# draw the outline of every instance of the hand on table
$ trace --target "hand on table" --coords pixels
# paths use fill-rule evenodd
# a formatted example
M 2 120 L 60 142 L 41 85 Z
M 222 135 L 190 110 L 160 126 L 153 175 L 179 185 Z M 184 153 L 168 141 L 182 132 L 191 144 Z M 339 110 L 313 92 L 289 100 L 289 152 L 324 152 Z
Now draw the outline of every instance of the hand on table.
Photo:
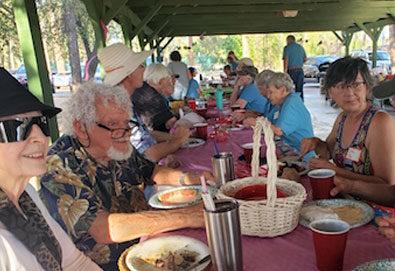
M 203 176 L 204 176 L 207 183 L 210 184 L 214 182 L 215 180 L 214 176 L 213 175 L 210 171 L 202 171 L 198 172 L 188 172 L 187 177 L 187 184 L 193 185 L 194 184 L 198 185 L 201 184 L 200 177 Z
M 185 143 L 190 136 L 191 134 L 191 132 L 189 128 L 182 126 L 178 126 L 175 130 L 173 136 L 175 139 L 176 140 L 180 141 L 181 144 Z
M 256 119 L 254 118 L 246 118 L 245 120 L 244 118 L 243 125 L 247 127 L 251 127 L 255 126 L 256 122 Z
M 334 187 L 330 192 L 331 196 L 336 196 L 339 192 L 351 193 L 352 191 L 354 181 L 342 177 L 336 176 L 334 178 L 335 189 Z
M 310 138 L 306 138 L 302 139 L 300 149 L 300 154 L 302 157 L 310 151 L 311 151 L 315 150 L 318 144 L 319 139 L 314 137 Z
M 378 224 L 379 228 L 379 232 L 381 233 L 391 241 L 394 246 L 395 244 L 395 216 L 384 216 L 376 219 L 376 223 Z
M 325 169 L 329 169 L 337 171 L 336 170 L 336 165 L 326 160 L 319 158 L 312 158 L 309 162 L 309 167 L 312 169 L 321 169 L 319 168 Z
M 243 112 L 233 112 L 232 114 L 232 118 L 233 122 L 240 122 L 244 120 L 245 118 L 245 113 Z
M 296 169 L 292 168 L 284 168 L 281 177 L 282 178 L 295 181 L 298 182 L 300 181 L 300 177 Z
M 186 217 L 185 223 L 186 221 L 186 227 L 195 228 L 205 228 L 204 213 L 203 209 L 204 211 L 203 203 L 201 203 L 196 205 L 182 209 L 185 213 Z

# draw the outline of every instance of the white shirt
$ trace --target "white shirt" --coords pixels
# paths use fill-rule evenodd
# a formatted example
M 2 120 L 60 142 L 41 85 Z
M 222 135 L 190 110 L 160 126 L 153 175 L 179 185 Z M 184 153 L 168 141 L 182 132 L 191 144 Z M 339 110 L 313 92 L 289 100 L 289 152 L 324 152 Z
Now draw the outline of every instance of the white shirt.
M 179 76 L 179 78 L 175 81 L 179 82 L 186 90 L 188 87 L 189 82 L 188 75 L 188 70 L 187 65 L 183 62 L 177 61 L 173 61 L 169 63 L 167 67 L 172 73 L 173 74 L 178 74 Z
M 65 271 L 76 271 L 78 270 L 95 271 L 103 270 L 77 249 L 72 241 L 68 236 L 52 217 L 51 217 L 35 189 L 29 184 L 25 190 L 35 203 L 40 210 L 46 221 L 60 245 L 62 250 L 62 269 Z M 42 271 L 43 269 L 32 253 L 10 232 L 6 228 L 3 223 L 0 222 L 0 271 Z

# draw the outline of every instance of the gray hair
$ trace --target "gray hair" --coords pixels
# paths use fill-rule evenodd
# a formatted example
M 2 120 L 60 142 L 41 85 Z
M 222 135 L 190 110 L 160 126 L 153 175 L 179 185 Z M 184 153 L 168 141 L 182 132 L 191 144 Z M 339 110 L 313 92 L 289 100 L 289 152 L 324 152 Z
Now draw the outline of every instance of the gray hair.
M 145 71 L 144 72 L 144 79 L 147 83 L 151 83 L 156 85 L 159 84 L 159 81 L 164 78 L 171 77 L 171 73 L 167 67 L 160 63 L 153 63 L 146 67 Z
M 113 86 L 89 81 L 82 84 L 76 92 L 74 92 L 67 102 L 65 107 L 61 115 L 62 117 L 62 127 L 65 134 L 71 135 L 75 135 L 73 124 L 75 121 L 79 121 L 89 127 L 90 127 L 97 121 L 96 108 L 96 101 L 99 97 L 105 106 L 111 101 L 117 104 L 121 108 L 126 110 L 129 114 L 131 116 L 132 107 L 131 102 L 126 90 L 117 86 Z
M 258 74 L 255 79 L 256 85 L 259 86 L 268 86 L 270 82 L 270 81 L 275 73 L 274 71 L 270 70 L 264 70 Z
M 273 74 L 269 84 L 273 84 L 276 88 L 279 88 L 284 86 L 287 92 L 291 92 L 294 86 L 294 83 L 291 78 L 289 74 L 279 72 Z

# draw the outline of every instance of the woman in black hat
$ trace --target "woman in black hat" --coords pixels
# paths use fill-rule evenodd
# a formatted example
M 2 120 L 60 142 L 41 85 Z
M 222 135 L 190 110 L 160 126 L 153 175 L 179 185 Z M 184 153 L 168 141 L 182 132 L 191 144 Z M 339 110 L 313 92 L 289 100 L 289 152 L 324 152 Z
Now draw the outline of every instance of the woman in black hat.
M 0 67 L 0 270 L 102 270 L 78 250 L 63 230 L 50 216 L 33 187 L 28 184 L 30 177 L 43 174 L 46 170 L 46 155 L 49 143 L 48 138 L 49 134 L 48 119 L 59 113 L 60 109 L 43 104 L 4 69 Z

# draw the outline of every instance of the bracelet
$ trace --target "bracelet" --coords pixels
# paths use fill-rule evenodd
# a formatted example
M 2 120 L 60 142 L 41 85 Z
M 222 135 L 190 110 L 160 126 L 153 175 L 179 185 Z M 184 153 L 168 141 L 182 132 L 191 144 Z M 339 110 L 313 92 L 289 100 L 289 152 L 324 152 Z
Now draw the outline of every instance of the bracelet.
M 182 174 L 179 178 L 179 182 L 181 186 L 186 186 L 185 180 L 186 176 L 185 172 L 184 174 L 183 172 Z

